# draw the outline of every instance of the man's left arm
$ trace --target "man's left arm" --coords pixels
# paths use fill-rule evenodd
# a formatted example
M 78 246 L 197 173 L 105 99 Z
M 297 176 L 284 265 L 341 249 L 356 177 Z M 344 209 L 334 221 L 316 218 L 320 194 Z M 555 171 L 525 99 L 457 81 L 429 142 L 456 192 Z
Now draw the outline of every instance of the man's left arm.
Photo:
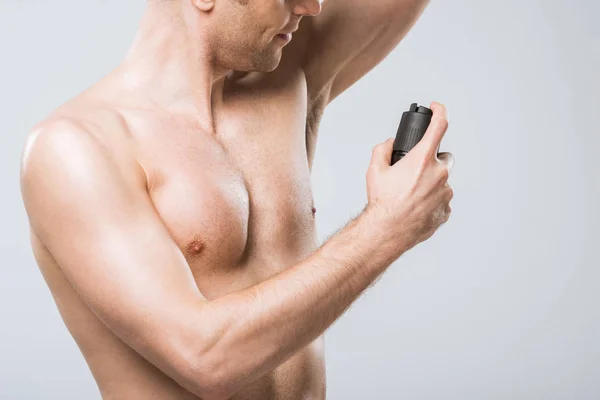
M 330 102 L 382 61 L 397 45 L 412 27 L 423 12 L 429 0 L 324 0 L 321 14 L 303 21 L 310 25 L 310 38 L 308 44 L 304 69 L 308 86 L 309 101 L 319 103 L 324 106 Z

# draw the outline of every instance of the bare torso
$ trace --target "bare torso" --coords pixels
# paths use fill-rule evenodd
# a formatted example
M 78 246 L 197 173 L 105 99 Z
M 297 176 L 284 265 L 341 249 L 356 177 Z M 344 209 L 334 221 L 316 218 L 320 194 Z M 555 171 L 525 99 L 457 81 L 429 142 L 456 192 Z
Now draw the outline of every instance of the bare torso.
M 267 74 L 252 73 L 244 77 L 227 80 L 223 90 L 213 92 L 212 106 L 201 104 L 213 121 L 205 121 L 150 108 L 144 95 L 164 92 L 152 90 L 160 80 L 176 94 L 187 91 L 198 95 L 201 90 L 173 72 L 189 71 L 181 68 L 147 75 L 145 94 L 124 87 L 114 73 L 58 109 L 45 121 L 66 119 L 97 139 L 111 155 L 110 165 L 118 164 L 118 173 L 127 175 L 111 193 L 123 193 L 123 183 L 131 185 L 140 204 L 139 188 L 145 187 L 157 215 L 182 253 L 171 252 L 164 259 L 186 260 L 199 291 L 208 301 L 253 286 L 297 264 L 315 252 L 318 246 L 310 174 L 319 120 L 325 106 L 375 66 L 396 46 L 425 8 L 428 0 L 366 2 L 362 0 L 328 0 L 323 13 L 299 29 L 286 47 L 277 70 Z M 87 362 L 105 400 L 198 399 L 149 362 L 111 331 L 84 302 L 62 271 L 82 271 L 78 265 L 59 266 L 35 232 L 30 232 L 35 256 L 65 322 Z M 239 400 L 321 400 L 325 398 L 325 371 L 322 335 L 262 377 L 241 389 L 231 398 Z M 163 22 L 162 11 L 147 22 L 145 48 L 138 43 L 140 69 L 167 62 L 173 54 L 185 53 L 179 60 L 189 60 L 189 32 Z M 318 14 L 320 1 L 265 2 L 263 6 L 283 16 L 293 4 L 296 15 Z M 57 219 L 41 218 L 47 238 L 62 234 Z M 27 180 L 32 193 L 46 193 L 36 180 L 43 174 L 35 171 Z M 137 303 L 134 336 L 148 320 Z M 121 295 L 104 307 L 105 314 L 118 313 L 118 304 L 129 297 Z M 74 249 L 57 239 L 66 261 Z M 115 290 L 114 279 L 101 293 L 96 300 L 102 302 L 108 290 Z M 52 215 L 42 200 L 31 206 Z M 85 256 L 79 248 L 72 264 L 79 264 Z M 82 226 L 72 223 L 70 235 L 78 233 Z M 145 240 L 137 240 L 135 250 L 144 249 Z M 94 278 L 84 275 L 88 291 Z M 138 274 L 141 256 L 138 251 L 135 266 Z M 120 261 L 128 256 L 127 251 L 119 250 Z M 79 210 L 90 218 L 89 207 Z M 94 151 L 100 160 L 107 152 Z M 99 245 L 94 255 L 103 259 Z M 93 242 L 95 230 L 85 238 Z M 178 88 L 169 87 L 180 78 Z M 113 212 L 113 222 L 122 215 Z M 188 284 L 184 276 L 178 285 Z M 169 237 L 163 234 L 155 243 Z
M 316 130 L 316 123 L 307 125 L 307 102 L 305 77 L 301 72 L 280 68 L 275 73 L 259 75 L 253 83 L 236 84 L 226 87 L 223 106 L 214 112 L 216 134 L 205 132 L 191 121 L 140 108 L 119 106 L 122 93 L 114 93 L 113 100 L 101 83 L 58 109 L 52 118 L 66 117 L 83 125 L 126 164 L 134 157 L 146 173 L 148 191 L 156 210 L 186 259 L 200 291 L 210 300 L 256 284 L 297 263 L 317 249 L 314 205 L 310 182 L 310 143 L 307 149 L 307 131 Z M 130 348 L 109 330 L 81 300 L 41 242 L 32 234 L 34 253 L 66 324 L 81 350 L 105 399 L 197 399 Z M 232 399 L 325 399 L 325 372 L 322 336 L 267 375 L 238 392 Z

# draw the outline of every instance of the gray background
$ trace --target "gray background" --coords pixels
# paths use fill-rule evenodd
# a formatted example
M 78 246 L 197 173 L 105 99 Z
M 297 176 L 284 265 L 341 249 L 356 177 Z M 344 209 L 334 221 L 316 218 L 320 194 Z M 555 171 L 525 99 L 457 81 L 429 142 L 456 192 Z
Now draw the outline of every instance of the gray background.
M 596 160 L 600 140 L 598 120 L 600 105 L 600 2 L 590 0 L 508 1 L 459 0 L 434 2 L 399 47 L 369 75 L 331 105 L 323 120 L 313 178 L 320 239 L 325 239 L 359 211 L 366 202 L 365 174 L 373 146 L 394 134 L 402 112 L 412 102 L 442 101 L 450 111 L 450 128 L 440 150 L 454 153 L 457 162 L 450 181 L 455 190 L 452 218 L 432 238 L 401 257 L 326 334 L 328 399 L 600 399 L 600 274 L 597 257 L 600 192 L 600 169 Z M 0 399 L 99 399 L 97 389 L 76 346 L 63 325 L 29 249 L 26 216 L 21 204 L 18 179 L 20 153 L 27 130 L 54 108 L 115 67 L 129 47 L 144 6 L 144 1 L 32 1 L 0 0 L 0 187 L 2 191 L 0 214 Z M 350 147 L 341 152 L 339 144 L 343 139 Z

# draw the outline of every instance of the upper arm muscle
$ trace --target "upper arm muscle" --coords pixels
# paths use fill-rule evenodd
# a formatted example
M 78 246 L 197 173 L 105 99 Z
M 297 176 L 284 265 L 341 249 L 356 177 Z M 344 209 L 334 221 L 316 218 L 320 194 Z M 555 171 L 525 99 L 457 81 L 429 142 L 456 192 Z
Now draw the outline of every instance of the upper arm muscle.
M 193 278 L 183 256 L 158 217 L 144 188 L 131 172 L 124 171 L 101 144 L 88 133 L 66 123 L 38 132 L 28 143 L 22 165 L 21 189 L 31 226 L 54 257 L 64 273 L 88 305 L 108 327 L 138 352 L 181 383 L 184 357 L 178 358 L 178 349 L 172 347 L 185 341 L 183 332 L 190 331 L 181 324 L 190 323 L 189 313 L 204 300 L 194 283 Z
M 305 23 L 310 24 L 311 38 L 307 54 L 305 69 L 310 94 L 314 98 L 325 95 L 331 101 L 373 68 L 387 56 L 412 26 L 424 9 L 427 1 L 423 0 L 380 0 L 373 2 L 361 0 L 328 0 L 324 2 L 322 13 Z

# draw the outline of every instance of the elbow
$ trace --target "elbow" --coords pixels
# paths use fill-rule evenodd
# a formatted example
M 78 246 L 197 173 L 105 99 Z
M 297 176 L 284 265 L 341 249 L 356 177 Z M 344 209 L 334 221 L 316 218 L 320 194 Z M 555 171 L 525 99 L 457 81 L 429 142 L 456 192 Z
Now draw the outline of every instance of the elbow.
M 387 11 L 392 14 L 398 16 L 405 17 L 408 15 L 414 18 L 418 18 L 430 4 L 430 0 L 411 0 L 409 1 L 397 1 L 391 4 L 391 8 Z
M 161 369 L 181 386 L 203 400 L 227 400 L 238 391 L 244 382 L 240 378 L 239 371 L 235 371 L 235 356 L 228 350 L 231 346 L 224 343 L 224 339 L 227 335 L 229 325 L 228 321 L 205 314 L 199 315 L 198 311 L 194 311 L 198 317 L 193 320 L 186 319 L 180 320 L 178 329 L 172 329 L 165 335 L 156 335 L 152 338 L 159 349 L 158 359 L 164 362 Z M 202 321 L 212 321 L 206 324 Z
M 222 347 L 213 342 L 210 346 L 202 346 L 202 349 L 197 349 L 190 343 L 186 346 L 180 347 L 178 368 L 179 372 L 178 374 L 181 379 L 180 384 L 185 388 L 203 400 L 227 400 L 241 389 L 241 380 L 236 378 L 232 370 L 230 360 L 228 355 L 224 354 Z
M 227 400 L 242 388 L 237 386 L 234 377 L 218 367 L 213 367 L 214 364 L 208 363 L 205 361 L 201 363 L 196 363 L 196 367 L 191 367 L 192 376 L 190 376 L 190 380 L 194 388 L 194 393 L 203 400 Z

